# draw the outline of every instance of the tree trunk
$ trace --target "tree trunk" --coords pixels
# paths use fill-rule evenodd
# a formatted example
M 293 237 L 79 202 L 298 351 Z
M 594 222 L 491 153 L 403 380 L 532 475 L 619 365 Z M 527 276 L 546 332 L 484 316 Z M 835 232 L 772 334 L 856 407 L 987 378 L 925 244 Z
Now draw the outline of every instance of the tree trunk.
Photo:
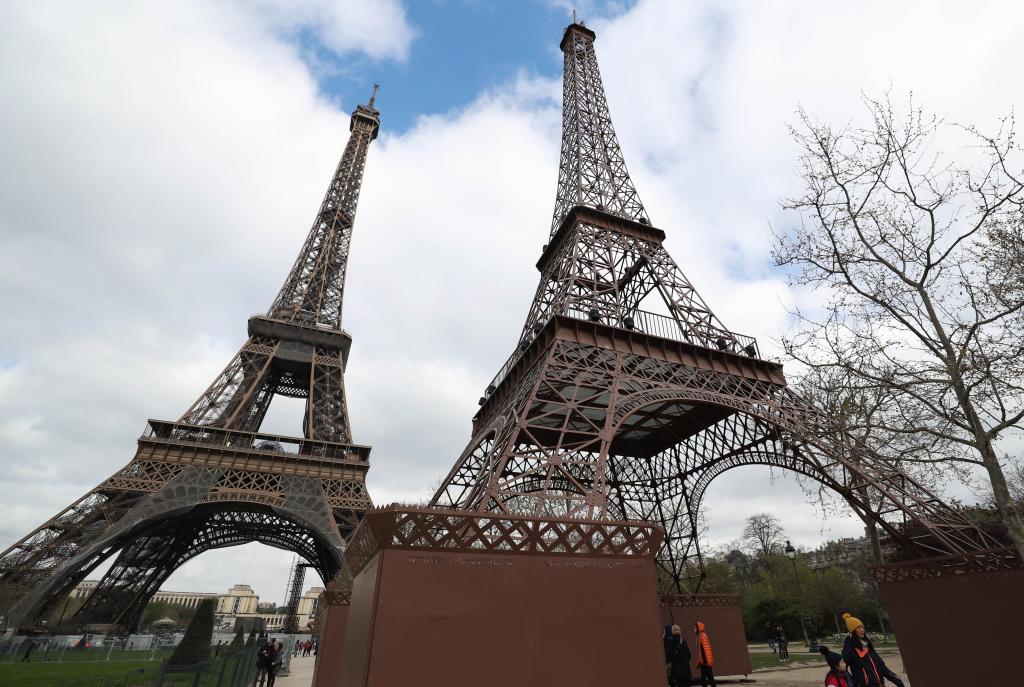
M 880 566 L 884 563 L 877 525 L 872 519 L 865 522 L 865 532 L 870 544 L 873 564 L 876 566 Z
M 841 628 L 838 615 L 834 609 L 831 612 L 835 623 L 836 629 L 837 634 L 842 634 L 842 628 Z
M 986 430 L 973 403 L 959 370 L 959 364 L 953 346 L 943 327 L 927 294 L 922 290 L 923 301 L 939 339 L 946 353 L 945 362 L 958 401 L 974 434 L 976 445 L 988 474 L 996 504 L 1004 521 L 1007 526 L 1010 538 L 1019 558 L 1024 562 L 1024 518 L 1010 496 L 1005 477 L 992 444 L 992 439 Z
M 990 442 L 986 439 L 981 449 L 982 458 L 991 483 L 994 499 L 1001 516 L 1008 529 L 1009 536 L 1019 558 L 1024 562 L 1024 516 L 1011 497 L 1002 468 L 999 463 L 998 458 Z

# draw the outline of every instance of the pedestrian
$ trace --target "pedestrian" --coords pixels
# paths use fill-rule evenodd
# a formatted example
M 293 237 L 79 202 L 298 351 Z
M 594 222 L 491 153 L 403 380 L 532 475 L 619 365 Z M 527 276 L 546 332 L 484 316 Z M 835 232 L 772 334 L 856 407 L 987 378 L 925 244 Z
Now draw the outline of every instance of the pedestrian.
M 300 650 L 301 641 L 295 640 L 292 649 L 292 656 L 297 657 Z
M 829 671 L 826 675 L 824 685 L 827 687 L 850 687 L 847 666 L 841 655 L 831 651 L 824 645 L 819 645 L 819 651 L 824 657 L 829 667 Z
M 768 645 L 772 653 L 775 654 L 776 652 L 776 642 L 774 636 L 770 635 L 768 638 Z
M 843 649 L 842 656 L 852 677 L 854 687 L 882 687 L 888 680 L 897 687 L 903 687 L 903 681 L 886 666 L 884 662 L 875 650 L 871 641 L 867 636 L 863 623 L 857 618 L 848 613 L 844 613 L 843 617 L 849 633 L 845 640 Z
M 775 628 L 775 641 L 778 647 L 778 653 L 780 661 L 785 661 L 789 659 L 788 648 L 788 642 L 783 628 L 781 624 L 777 624 Z
M 263 687 L 267 678 L 272 656 L 274 651 L 274 642 L 268 637 L 266 641 L 259 649 L 256 656 L 256 675 L 253 683 L 253 687 Z
M 705 627 L 704 623 L 696 620 L 695 625 L 697 660 L 697 665 L 700 669 L 701 687 L 716 687 L 716 683 L 713 671 L 714 660 L 710 641 L 705 631 Z
M 679 625 L 665 626 L 670 635 L 666 647 L 666 653 L 672 652 L 668 656 L 668 677 L 669 685 L 673 687 L 685 687 L 689 685 L 692 677 L 690 668 L 691 652 Z
M 666 671 L 669 687 L 675 687 L 671 674 L 672 662 L 677 646 L 674 642 L 671 623 L 664 626 L 663 641 L 663 646 L 664 658 L 666 666 Z
M 318 652 L 319 643 L 318 639 L 317 641 L 313 642 L 312 651 L 314 657 L 316 657 Z
M 33 641 L 31 638 L 27 638 L 24 642 L 25 646 L 25 650 L 23 656 L 21 660 L 23 662 L 30 662 L 30 656 L 35 646 Z
M 278 641 L 276 644 L 274 652 L 271 657 L 270 665 L 268 671 L 268 678 L 267 687 L 273 687 L 277 673 L 283 663 L 285 651 L 282 642 Z

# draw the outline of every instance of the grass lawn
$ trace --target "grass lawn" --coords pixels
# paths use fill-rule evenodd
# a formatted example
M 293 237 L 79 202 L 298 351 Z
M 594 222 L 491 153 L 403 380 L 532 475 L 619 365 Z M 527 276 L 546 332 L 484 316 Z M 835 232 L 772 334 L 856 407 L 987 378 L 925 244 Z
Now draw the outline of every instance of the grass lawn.
M 119 687 L 152 687 L 160 667 L 161 659 L 169 652 L 159 652 L 157 661 L 133 660 L 90 661 L 79 660 L 51 663 L 38 662 L 24 663 L 17 662 L 0 664 L 0 684 L 4 687 L 92 687 L 96 685 Z M 253 661 L 247 652 L 242 658 L 246 670 L 241 672 L 235 670 L 238 658 L 222 657 L 210 671 L 203 674 L 198 684 L 202 687 L 214 687 L 223 673 L 222 687 L 230 686 L 232 677 L 243 678 Z M 191 687 L 195 673 L 189 670 L 184 673 L 168 673 L 163 683 L 168 687 Z
M 823 657 L 819 652 L 810 653 L 806 651 L 796 652 L 790 651 L 790 660 L 784 663 L 779 660 L 777 654 L 769 653 L 750 653 L 752 669 L 767 668 L 785 666 L 802 663 L 815 664 L 824 663 Z
M 24 663 L 0 664 L 0 683 L 5 687 L 39 687 L 43 685 L 58 687 L 63 683 L 71 685 L 100 677 L 118 677 L 117 685 L 127 687 L 149 687 L 153 683 L 160 661 L 112 660 L 92 662 L 76 661 L 57 663 Z M 124 684 L 119 680 L 127 678 Z

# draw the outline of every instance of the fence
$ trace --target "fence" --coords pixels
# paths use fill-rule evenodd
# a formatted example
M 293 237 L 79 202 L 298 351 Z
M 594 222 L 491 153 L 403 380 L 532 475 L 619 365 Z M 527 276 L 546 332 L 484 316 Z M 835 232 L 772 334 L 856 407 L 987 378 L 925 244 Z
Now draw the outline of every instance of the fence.
M 28 662 L 58 663 L 74 661 L 88 662 L 122 660 L 154 661 L 167 657 L 179 638 L 148 635 L 121 638 L 88 635 L 14 636 L 0 643 L 0 663 L 20 662 L 27 658 Z
M 170 666 L 166 662 L 162 663 L 153 682 L 146 684 L 155 687 L 244 687 L 252 684 L 255 676 L 255 654 L 247 649 L 235 652 L 225 652 L 218 657 L 203 663 L 191 666 Z

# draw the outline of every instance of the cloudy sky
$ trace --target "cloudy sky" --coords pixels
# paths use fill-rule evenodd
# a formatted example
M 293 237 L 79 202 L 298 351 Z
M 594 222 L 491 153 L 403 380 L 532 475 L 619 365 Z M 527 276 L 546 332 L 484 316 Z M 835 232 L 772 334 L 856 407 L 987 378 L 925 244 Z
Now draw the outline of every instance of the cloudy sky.
M 537 281 L 534 263 L 546 238 L 556 183 L 561 89 L 559 42 L 571 2 L 464 0 L 266 0 L 210 2 L 179 0 L 174 3 L 0 2 L 0 549 L 9 545 L 128 462 L 148 417 L 176 419 L 244 341 L 246 317 L 266 309 L 295 257 L 347 137 L 348 114 L 379 78 L 383 127 L 367 165 L 346 292 L 345 325 L 355 338 L 347 380 L 355 439 L 374 446 L 369 486 L 376 503 L 423 498 L 464 447 L 479 394 L 511 350 Z M 779 202 L 796 191 L 796 154 L 786 128 L 800 104 L 817 117 L 841 124 L 861 116 L 860 93 L 910 92 L 933 111 L 986 128 L 1023 101 L 1024 85 L 1015 73 L 1024 34 L 1024 6 L 1011 3 L 650 2 L 576 3 L 582 18 L 598 32 L 597 50 L 613 117 L 632 175 L 654 224 L 668 231 L 667 247 L 728 327 L 757 336 L 770 354 L 787 325 L 787 308 L 812 297 L 789 289 L 769 260 L 770 228 L 794 223 Z M 708 493 L 712 545 L 738 538 L 745 516 L 772 511 L 801 546 L 860 531 L 855 520 L 815 509 L 793 479 L 751 467 L 723 475 Z M 165 588 L 219 591 L 241 581 L 268 599 L 281 600 L 290 555 L 257 544 L 201 555 L 176 573 Z M 295 435 L 302 407 L 281 398 L 271 409 L 266 429 Z

